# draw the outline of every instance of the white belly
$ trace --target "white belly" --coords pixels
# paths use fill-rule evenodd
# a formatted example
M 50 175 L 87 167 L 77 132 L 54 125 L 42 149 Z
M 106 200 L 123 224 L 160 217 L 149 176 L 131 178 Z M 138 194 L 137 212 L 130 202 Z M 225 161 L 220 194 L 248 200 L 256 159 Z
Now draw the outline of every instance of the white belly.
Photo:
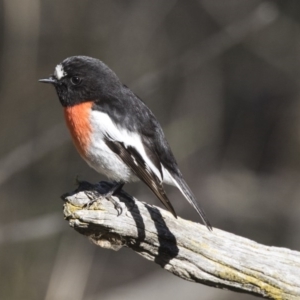
M 133 173 L 129 167 L 113 152 L 108 147 L 103 140 L 102 137 L 98 136 L 93 138 L 90 145 L 86 159 L 85 159 L 90 166 L 98 172 L 105 175 L 110 179 L 117 181 L 122 181 L 126 182 L 137 181 L 138 179 Z

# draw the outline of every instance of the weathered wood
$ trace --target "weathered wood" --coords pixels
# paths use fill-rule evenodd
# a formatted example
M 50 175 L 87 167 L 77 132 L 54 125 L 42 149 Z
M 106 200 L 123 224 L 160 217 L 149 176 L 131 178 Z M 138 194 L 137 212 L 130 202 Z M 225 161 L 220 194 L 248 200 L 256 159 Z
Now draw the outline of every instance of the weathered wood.
M 96 244 L 101 247 L 117 250 L 124 246 L 128 247 L 149 260 L 154 261 L 168 271 L 184 279 L 220 288 L 224 288 L 239 292 L 247 293 L 271 299 L 300 299 L 300 253 L 289 249 L 265 246 L 245 238 L 241 237 L 216 229 L 211 232 L 207 230 L 205 226 L 179 218 L 175 219 L 170 213 L 162 209 L 141 202 L 122 191 L 117 197 L 113 197 L 114 201 L 122 206 L 122 212 L 118 211 L 112 202 L 103 197 L 88 207 L 90 197 L 99 193 L 104 193 L 111 185 L 106 182 L 102 182 L 97 185 L 92 185 L 83 181 L 77 190 L 71 194 L 62 196 L 65 200 L 64 214 L 70 225 L 79 232 L 87 236 Z

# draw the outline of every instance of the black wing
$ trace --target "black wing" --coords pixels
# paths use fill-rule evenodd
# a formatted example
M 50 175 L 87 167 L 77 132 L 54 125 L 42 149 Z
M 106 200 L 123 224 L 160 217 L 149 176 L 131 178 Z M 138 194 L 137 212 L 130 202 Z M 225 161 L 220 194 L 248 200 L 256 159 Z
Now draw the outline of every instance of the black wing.
M 179 185 L 182 193 L 187 200 L 196 210 L 208 228 L 210 229 L 211 227 L 203 211 L 198 205 L 191 191 L 183 179 L 175 158 L 167 141 L 159 123 L 151 111 L 140 98 L 136 95 L 126 86 L 120 86 L 119 89 L 114 89 L 109 97 L 100 97 L 94 104 L 93 108 L 108 114 L 116 124 L 122 128 L 126 128 L 130 131 L 139 133 L 142 138 L 143 145 L 149 158 L 156 167 L 161 171 L 161 164 L 166 168 Z M 109 140 L 111 149 L 120 156 L 122 160 L 126 163 L 141 180 L 145 182 L 166 207 L 175 215 L 176 215 L 164 191 L 161 181 L 157 177 L 147 166 L 143 159 L 134 148 L 127 148 L 121 143 Z M 124 114 L 124 102 L 126 105 L 126 114 Z M 138 161 L 138 166 L 134 163 Z
M 106 137 L 105 142 L 108 147 L 121 158 L 124 163 L 135 173 L 135 175 L 147 185 L 170 212 L 177 218 L 176 213 L 165 192 L 161 181 L 146 163 L 142 157 L 134 147 L 130 146 L 125 147 L 124 143 L 117 141 L 115 141 L 108 137 Z M 159 161 L 154 161 L 152 160 L 157 168 L 162 173 L 161 167 Z

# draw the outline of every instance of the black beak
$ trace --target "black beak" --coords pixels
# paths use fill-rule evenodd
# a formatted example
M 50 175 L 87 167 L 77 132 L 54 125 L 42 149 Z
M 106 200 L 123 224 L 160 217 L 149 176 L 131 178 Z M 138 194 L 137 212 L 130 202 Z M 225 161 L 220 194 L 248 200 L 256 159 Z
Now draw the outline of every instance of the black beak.
M 46 79 L 40 79 L 39 82 L 43 83 L 47 83 L 54 84 L 58 81 L 54 78 L 53 77 L 52 75 L 51 77 L 50 77 Z

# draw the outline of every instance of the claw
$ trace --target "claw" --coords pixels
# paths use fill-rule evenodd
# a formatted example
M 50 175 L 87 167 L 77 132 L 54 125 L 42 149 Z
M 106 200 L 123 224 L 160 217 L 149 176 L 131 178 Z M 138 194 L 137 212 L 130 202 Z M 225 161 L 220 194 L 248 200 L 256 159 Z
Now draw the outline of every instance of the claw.
M 123 210 L 119 202 L 111 197 L 121 191 L 125 183 L 123 182 L 115 182 L 115 184 L 109 191 L 104 194 L 101 194 L 97 191 L 85 191 L 85 192 L 87 196 L 90 200 L 90 202 L 86 204 L 85 204 L 84 208 L 85 206 L 88 210 L 92 204 L 96 202 L 101 198 L 105 198 L 113 203 L 114 207 L 117 211 L 117 216 L 119 216 L 122 214 Z M 83 182 L 79 182 L 79 184 L 81 183 Z

